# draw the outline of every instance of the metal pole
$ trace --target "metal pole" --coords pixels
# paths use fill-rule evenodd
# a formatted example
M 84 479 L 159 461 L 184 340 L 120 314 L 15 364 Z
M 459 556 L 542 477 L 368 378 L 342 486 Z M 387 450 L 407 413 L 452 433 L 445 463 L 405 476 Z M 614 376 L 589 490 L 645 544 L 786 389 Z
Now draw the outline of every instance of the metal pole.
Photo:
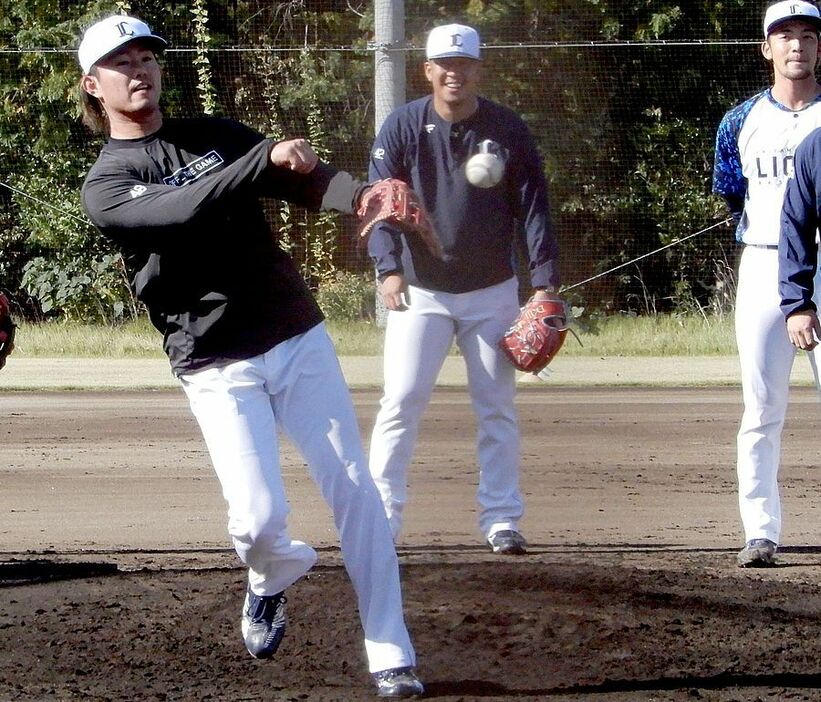
M 375 133 L 378 133 L 386 117 L 395 109 L 406 102 L 406 58 L 404 50 L 405 36 L 405 23 L 404 0 L 374 0 L 374 43 L 375 47 L 374 96 Z M 384 327 L 387 319 L 387 310 L 377 292 L 376 297 L 376 319 L 378 326 Z
M 405 36 L 405 23 L 404 0 L 375 0 L 375 77 L 374 88 L 375 110 L 375 130 L 377 134 L 388 114 L 405 103 L 406 82 L 405 78 L 406 58 L 404 50 Z

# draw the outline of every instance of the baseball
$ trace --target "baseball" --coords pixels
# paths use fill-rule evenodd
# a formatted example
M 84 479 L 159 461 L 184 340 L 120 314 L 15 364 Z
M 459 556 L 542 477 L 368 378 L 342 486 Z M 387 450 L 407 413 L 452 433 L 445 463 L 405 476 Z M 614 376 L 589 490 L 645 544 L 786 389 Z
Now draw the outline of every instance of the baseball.
M 489 188 L 494 186 L 499 183 L 504 173 L 504 163 L 500 157 L 492 153 L 477 153 L 466 162 L 465 171 L 467 179 L 472 185 L 482 188 Z

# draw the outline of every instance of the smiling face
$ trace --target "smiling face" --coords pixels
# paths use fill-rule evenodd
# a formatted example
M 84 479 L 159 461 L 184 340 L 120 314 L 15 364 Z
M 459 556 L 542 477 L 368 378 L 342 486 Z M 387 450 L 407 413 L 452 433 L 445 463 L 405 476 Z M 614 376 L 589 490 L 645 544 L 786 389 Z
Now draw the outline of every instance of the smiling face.
M 432 86 L 435 109 L 442 117 L 451 121 L 459 121 L 471 115 L 477 108 L 478 87 L 481 69 L 481 61 L 462 57 L 449 57 L 428 60 L 425 64 L 425 76 Z
M 809 23 L 798 20 L 791 20 L 778 25 L 769 35 L 762 46 L 762 52 L 766 59 L 772 61 L 776 83 L 783 81 L 792 81 L 815 80 L 815 70 L 819 55 L 819 39 L 817 29 Z
M 85 91 L 99 100 L 108 116 L 113 137 L 128 138 L 141 133 L 149 133 L 159 128 L 161 121 L 159 106 L 161 91 L 161 71 L 152 45 L 137 39 L 98 61 L 91 72 L 83 77 L 82 86 Z

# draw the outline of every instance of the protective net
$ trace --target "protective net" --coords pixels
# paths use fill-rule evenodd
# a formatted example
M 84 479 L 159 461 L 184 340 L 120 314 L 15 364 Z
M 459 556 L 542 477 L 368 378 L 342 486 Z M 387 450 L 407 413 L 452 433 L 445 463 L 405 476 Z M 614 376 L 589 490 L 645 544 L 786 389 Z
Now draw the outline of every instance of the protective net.
M 756 1 L 670 3 L 652 0 L 549 0 L 545 2 L 407 2 L 336 0 L 276 2 L 69 2 L 53 0 L 0 0 L 0 284 L 27 314 L 87 315 L 92 308 L 105 319 L 135 312 L 117 256 L 87 223 L 79 203 L 79 187 L 102 142 L 79 123 L 76 90 L 80 73 L 74 53 L 81 30 L 99 17 L 124 9 L 146 21 L 171 44 L 164 57 L 164 112 L 175 117 L 210 113 L 233 117 L 273 137 L 307 136 L 323 159 L 364 178 L 375 125 L 376 104 L 397 87 L 374 84 L 376 60 L 402 58 L 407 101 L 430 92 L 421 69 L 426 32 L 438 23 L 464 22 L 480 30 L 484 60 L 483 94 L 520 112 L 536 137 L 549 183 L 553 223 L 561 245 L 563 281 L 573 302 L 591 311 L 649 313 L 674 309 L 723 312 L 732 301 L 735 243 L 724 204 L 710 193 L 715 130 L 725 110 L 770 84 L 770 70 L 759 50 L 764 3 Z M 370 261 L 357 245 L 352 217 L 315 215 L 271 201 L 268 206 L 272 232 L 297 260 L 314 288 L 370 273 Z M 390 43 L 378 42 L 373 27 L 393 25 Z M 229 231 L 224 245 L 234 245 Z

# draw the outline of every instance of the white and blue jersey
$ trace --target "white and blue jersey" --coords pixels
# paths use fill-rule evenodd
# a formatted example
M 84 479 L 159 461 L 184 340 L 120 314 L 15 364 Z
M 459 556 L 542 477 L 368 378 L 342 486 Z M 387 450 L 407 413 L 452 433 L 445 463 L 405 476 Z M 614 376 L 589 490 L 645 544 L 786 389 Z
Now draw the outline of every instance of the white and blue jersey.
M 531 282 L 534 287 L 559 287 L 558 246 L 550 225 L 547 189 L 541 161 L 533 138 L 525 124 L 512 110 L 480 97 L 476 113 L 461 122 L 450 123 L 436 113 L 431 95 L 406 104 L 389 115 L 375 140 L 370 159 L 369 178 L 371 182 L 385 178 L 398 178 L 408 183 L 420 197 L 442 243 L 445 255 L 443 261 L 434 258 L 421 243 L 410 240 L 403 242 L 396 227 L 383 222 L 376 226 L 369 240 L 368 249 L 380 277 L 392 272 L 402 273 L 409 284 L 426 289 L 451 293 L 462 293 L 490 287 L 514 276 L 514 244 L 517 236 L 526 236 Z M 490 188 L 477 188 L 466 180 L 464 165 L 468 158 L 479 151 L 479 143 L 491 139 L 507 155 L 505 173 L 500 183 Z
M 730 110 L 723 118 L 717 134 L 713 182 L 713 190 L 725 198 L 738 223 L 736 237 L 744 246 L 739 259 L 734 316 L 744 410 L 737 437 L 738 502 L 746 542 L 764 538 L 778 545 L 782 526 L 778 479 L 782 433 L 789 399 L 790 377 L 795 355 L 784 321 L 779 293 L 779 259 L 782 253 L 779 243 L 782 206 L 798 177 L 799 157 L 807 136 L 821 124 L 821 101 L 815 99 L 802 109 L 792 110 L 779 103 L 769 88 Z
M 817 99 L 801 110 L 793 111 L 776 102 L 769 89 L 743 102 L 726 113 L 719 126 L 716 141 L 713 181 L 713 191 L 725 198 L 737 223 L 736 238 L 744 244 L 775 247 L 779 243 L 780 213 L 786 187 L 794 171 L 793 161 L 796 148 L 809 133 L 821 125 L 821 99 Z

